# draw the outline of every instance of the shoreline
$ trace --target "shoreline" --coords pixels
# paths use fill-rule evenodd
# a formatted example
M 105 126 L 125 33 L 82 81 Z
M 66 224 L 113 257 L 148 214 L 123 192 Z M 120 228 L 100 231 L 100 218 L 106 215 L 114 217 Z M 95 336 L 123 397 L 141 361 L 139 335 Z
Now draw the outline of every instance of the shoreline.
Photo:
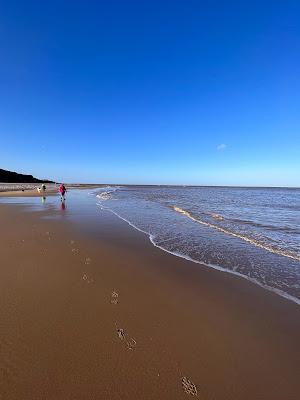
M 276 294 L 277 295 L 298 305 L 300 305 L 300 299 L 296 297 L 292 296 L 285 292 L 276 288 L 263 284 L 254 278 L 249 277 L 233 270 L 227 269 L 217 265 L 209 264 L 199 261 L 181 253 L 173 251 L 168 250 L 161 246 L 155 243 L 153 239 L 153 235 L 141 229 L 136 226 L 131 222 L 125 218 L 121 216 L 114 211 L 101 205 L 100 204 L 100 208 L 101 208 L 110 212 L 121 220 L 125 222 L 134 229 L 141 233 L 146 235 L 153 246 L 169 254 L 183 259 L 187 261 L 195 263 L 208 268 L 211 268 L 220 272 L 227 273 L 238 277 L 244 279 L 249 282 L 253 284 L 257 285 L 265 290 Z
M 0 282 L 2 297 L 1 371 L 7 371 L 0 376 L 0 386 L 7 399 L 69 398 L 84 399 L 96 398 L 125 399 L 186 399 L 185 387 L 195 385 L 199 397 L 205 399 L 251 399 L 260 397 L 266 399 L 298 398 L 300 390 L 297 373 L 300 326 L 299 306 L 241 278 L 198 265 L 167 253 L 153 246 L 147 238 L 107 211 L 77 215 L 76 204 L 67 198 L 70 214 L 49 207 L 36 212 L 18 204 L 0 204 L 2 264 Z

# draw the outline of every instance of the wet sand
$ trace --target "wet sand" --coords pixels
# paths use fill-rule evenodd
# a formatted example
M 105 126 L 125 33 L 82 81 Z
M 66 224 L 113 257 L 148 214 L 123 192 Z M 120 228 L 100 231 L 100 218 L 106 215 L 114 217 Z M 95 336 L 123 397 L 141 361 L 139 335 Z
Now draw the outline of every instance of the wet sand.
M 59 184 L 46 184 L 47 187 L 45 191 L 39 191 L 36 189 L 41 187 L 41 184 L 25 184 L 21 190 L 22 184 L 4 184 L 0 183 L 0 197 L 38 197 L 49 196 L 59 194 Z M 67 190 L 72 188 L 81 189 L 86 189 L 88 188 L 93 189 L 101 186 L 102 185 L 88 184 L 72 184 L 67 186 Z
M 12 190 L 10 191 L 8 190 L 0 192 L 0 197 L 40 197 L 52 195 L 57 194 L 59 193 L 58 188 L 50 188 L 52 189 L 48 189 L 44 192 L 39 192 L 35 189 L 25 189 L 24 191 L 20 190 Z
M 50 209 L 35 213 L 22 206 L 0 204 L 0 234 L 1 252 L 0 285 L 0 400 L 34 400 L 47 399 L 55 400 L 128 399 L 187 399 L 196 394 L 199 399 L 264 399 L 297 400 L 300 395 L 299 364 L 300 310 L 299 306 L 240 278 L 177 258 L 153 247 L 146 236 L 134 230 L 114 216 L 104 212 L 98 213 L 82 222 L 56 214 L 56 219 L 42 219 L 55 213 Z

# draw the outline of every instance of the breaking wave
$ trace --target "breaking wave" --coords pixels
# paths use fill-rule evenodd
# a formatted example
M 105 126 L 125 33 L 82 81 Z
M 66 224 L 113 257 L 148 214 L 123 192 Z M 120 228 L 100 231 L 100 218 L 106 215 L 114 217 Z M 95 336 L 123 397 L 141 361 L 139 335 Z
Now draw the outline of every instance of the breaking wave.
M 177 206 L 173 206 L 173 210 L 187 217 L 195 222 L 209 227 L 225 234 L 236 237 L 258 247 L 270 252 L 286 257 L 299 261 L 300 261 L 300 256 L 275 248 L 269 245 L 260 243 L 254 239 L 240 234 L 219 226 L 207 222 L 195 217 L 189 212 Z
M 103 193 L 97 195 L 96 197 L 100 199 L 101 200 L 110 200 L 112 197 L 112 192 L 108 191 L 104 192 L 101 192 Z
M 111 200 L 113 196 L 113 193 L 117 191 L 117 190 L 121 188 L 122 187 L 118 186 L 113 187 L 109 186 L 101 189 L 105 191 L 102 191 L 96 195 L 97 198 L 102 201 Z

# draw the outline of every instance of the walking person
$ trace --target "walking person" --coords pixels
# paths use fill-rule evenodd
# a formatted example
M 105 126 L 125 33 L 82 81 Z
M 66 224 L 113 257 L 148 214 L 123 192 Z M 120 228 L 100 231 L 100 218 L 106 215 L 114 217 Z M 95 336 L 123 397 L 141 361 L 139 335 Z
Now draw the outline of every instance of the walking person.
M 65 201 L 65 197 L 66 189 L 65 185 L 62 183 L 59 188 L 59 189 L 61 196 L 61 201 Z

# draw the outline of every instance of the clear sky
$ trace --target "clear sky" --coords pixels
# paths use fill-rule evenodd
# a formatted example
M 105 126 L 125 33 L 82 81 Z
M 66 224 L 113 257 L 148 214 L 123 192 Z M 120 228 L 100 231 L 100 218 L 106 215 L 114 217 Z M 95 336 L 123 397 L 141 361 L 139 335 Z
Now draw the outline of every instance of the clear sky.
M 94 1 L 83 0 L 21 1 L 0 1 L 0 168 L 8 169 L 66 182 L 150 183 L 222 185 L 261 185 L 300 186 L 300 1 L 229 1 L 126 0 Z

